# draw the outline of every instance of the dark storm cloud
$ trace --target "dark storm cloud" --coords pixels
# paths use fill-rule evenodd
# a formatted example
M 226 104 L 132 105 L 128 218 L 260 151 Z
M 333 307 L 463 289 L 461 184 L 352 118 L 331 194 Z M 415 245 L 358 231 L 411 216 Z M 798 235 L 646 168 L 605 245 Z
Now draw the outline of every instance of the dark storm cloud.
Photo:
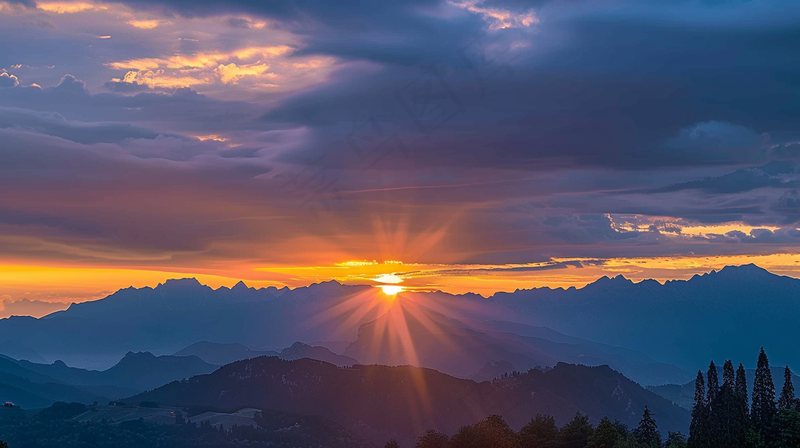
M 385 126 L 399 131 L 413 141 L 417 154 L 411 159 L 418 165 L 501 167 L 534 170 L 582 166 L 630 170 L 674 167 L 736 165 L 764 163 L 771 157 L 764 143 L 799 138 L 795 124 L 800 117 L 800 63 L 793 55 L 800 36 L 790 23 L 749 23 L 744 17 L 696 18 L 687 26 L 675 18 L 644 14 L 630 17 L 584 13 L 578 7 L 572 16 L 543 19 L 530 39 L 533 45 L 514 61 L 511 73 L 501 72 L 482 83 L 484 95 L 451 41 L 441 44 L 441 58 L 427 61 L 441 66 L 442 78 L 464 106 L 464 113 L 458 114 L 425 139 L 416 142 L 414 119 L 404 112 L 393 93 L 415 80 L 424 69 L 419 66 L 349 66 L 331 77 L 330 82 L 291 96 L 264 116 L 267 122 L 312 126 L 318 137 L 302 156 L 325 150 L 339 156 L 348 153 L 348 145 L 334 143 L 347 133 L 342 117 L 377 116 Z M 464 26 L 461 38 L 465 46 L 473 34 Z M 800 20 L 795 7 L 787 13 Z M 687 8 L 686 14 L 697 13 L 696 8 Z M 373 61 L 384 62 L 388 56 Z
M 11 89 L 0 89 L 0 105 L 49 112 L 56 111 L 69 119 L 95 122 L 106 121 L 141 123 L 162 129 L 164 133 L 183 132 L 205 134 L 246 129 L 267 128 L 257 118 L 264 111 L 262 106 L 241 101 L 227 101 L 214 99 L 188 88 L 181 88 L 168 92 L 147 91 L 131 95 L 124 95 L 119 92 L 92 94 L 86 91 L 84 82 L 66 74 L 56 87 L 19 87 Z
M 45 134 L 60 137 L 80 143 L 119 142 L 132 138 L 154 139 L 160 135 L 147 129 L 134 126 L 128 123 L 92 123 L 70 122 L 58 113 L 45 113 L 16 108 L 9 108 L 0 106 L 0 128 L 12 128 L 33 130 Z
M 671 192 L 683 190 L 699 190 L 709 193 L 739 193 L 761 188 L 792 188 L 797 186 L 800 181 L 800 174 L 795 163 L 784 161 L 774 161 L 765 165 L 737 170 L 731 173 L 717 177 L 711 177 L 701 180 L 678 184 L 658 189 L 654 192 Z

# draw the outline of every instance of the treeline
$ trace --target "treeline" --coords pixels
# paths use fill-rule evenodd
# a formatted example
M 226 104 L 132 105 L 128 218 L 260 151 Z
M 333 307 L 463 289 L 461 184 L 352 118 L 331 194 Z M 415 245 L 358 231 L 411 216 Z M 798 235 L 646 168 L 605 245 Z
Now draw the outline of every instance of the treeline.
M 662 438 L 652 414 L 646 406 L 638 426 L 631 431 L 624 423 L 603 418 L 595 428 L 590 424 L 588 416 L 577 413 L 573 420 L 559 429 L 553 417 L 539 414 L 518 432 L 514 431 L 501 416 L 493 415 L 473 425 L 463 427 L 452 437 L 430 429 L 418 439 L 415 448 L 663 448 L 687 448 L 686 436 L 678 432 L 669 432 L 666 440 L 662 444 Z M 397 441 L 390 441 L 384 448 L 399 448 Z
M 268 411 L 255 415 L 256 426 L 247 425 L 226 427 L 222 425 L 213 426 L 206 421 L 197 424 L 177 416 L 174 424 L 158 424 L 137 420 L 125 421 L 117 423 L 105 420 L 77 421 L 74 417 L 92 409 L 77 403 L 60 403 L 29 416 L 21 411 L 7 413 L 0 420 L 0 437 L 6 442 L 0 442 L 0 448 L 95 448 L 287 448 L 310 447 L 353 448 L 369 448 L 375 446 L 340 426 L 321 418 Z
M 720 385 L 716 366 L 712 360 L 704 380 L 702 371 L 698 371 L 695 383 L 695 395 L 688 444 L 689 448 L 726 448 L 730 447 L 753 448 L 785 448 L 800 447 L 800 401 L 795 396 L 791 370 L 786 366 L 784 373 L 784 383 L 779 397 L 776 402 L 775 389 L 767 355 L 762 347 L 759 355 L 752 393 L 752 397 L 748 400 L 748 387 L 744 368 L 740 363 L 735 373 L 731 359 L 726 361 L 723 366 L 722 384 Z

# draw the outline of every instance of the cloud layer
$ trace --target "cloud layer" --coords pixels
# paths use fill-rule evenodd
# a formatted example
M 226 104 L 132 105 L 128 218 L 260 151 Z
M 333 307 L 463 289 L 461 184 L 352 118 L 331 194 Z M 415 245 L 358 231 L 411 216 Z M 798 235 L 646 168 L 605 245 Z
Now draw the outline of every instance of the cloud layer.
M 521 274 L 517 264 L 550 263 L 569 271 L 585 260 L 665 259 L 671 257 L 791 256 L 796 253 L 800 216 L 799 175 L 800 64 L 796 57 L 800 8 L 795 2 L 594 2 L 438 1 L 371 3 L 133 0 L 126 2 L 0 2 L 0 25 L 13 44 L 0 50 L 0 145 L 0 255 L 4 265 L 75 265 L 209 274 L 282 282 L 315 278 L 279 269 L 331 266 L 346 260 L 400 260 L 432 266 L 477 265 L 494 267 L 468 270 L 479 276 Z

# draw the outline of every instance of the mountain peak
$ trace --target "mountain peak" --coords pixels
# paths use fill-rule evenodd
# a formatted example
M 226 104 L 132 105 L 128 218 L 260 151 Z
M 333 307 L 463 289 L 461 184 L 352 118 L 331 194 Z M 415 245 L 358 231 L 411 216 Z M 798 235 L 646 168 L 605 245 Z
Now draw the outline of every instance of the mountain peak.
M 622 286 L 633 285 L 632 281 L 626 278 L 621 274 L 619 274 L 613 277 L 603 276 L 586 286 Z
M 150 359 L 157 357 L 151 353 L 146 351 L 142 352 L 136 352 L 128 351 L 119 363 L 135 360 Z
M 231 289 L 233 291 L 244 291 L 250 289 L 244 282 L 244 281 L 241 280 L 235 284 Z
M 708 275 L 719 275 L 727 277 L 743 278 L 768 275 L 770 276 L 774 275 L 765 269 L 751 263 L 750 264 L 738 265 L 729 265 L 724 267 L 718 271 L 711 271 Z
M 158 285 L 156 289 L 161 288 L 186 287 L 204 287 L 196 278 L 192 277 L 191 278 L 171 279 L 166 280 L 164 283 Z

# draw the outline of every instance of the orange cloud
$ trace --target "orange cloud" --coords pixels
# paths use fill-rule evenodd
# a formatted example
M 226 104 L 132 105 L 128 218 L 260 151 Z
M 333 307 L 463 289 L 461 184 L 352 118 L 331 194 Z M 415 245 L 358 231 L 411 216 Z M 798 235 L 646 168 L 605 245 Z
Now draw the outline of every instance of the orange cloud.
M 106 10 L 108 7 L 101 5 L 97 5 L 85 2 L 40 2 L 35 5 L 39 9 L 48 12 L 52 12 L 58 14 L 72 14 L 87 11 L 93 11 Z
M 269 73 L 269 65 L 255 63 L 257 64 L 237 66 L 234 62 L 227 65 L 221 64 L 215 69 L 215 74 L 219 77 L 220 81 L 226 84 L 231 83 L 236 84 L 242 77 L 249 76 L 263 76 L 276 77 L 275 73 Z
M 125 23 L 136 28 L 143 29 L 147 30 L 156 28 L 160 25 L 160 21 L 156 20 L 130 20 Z

